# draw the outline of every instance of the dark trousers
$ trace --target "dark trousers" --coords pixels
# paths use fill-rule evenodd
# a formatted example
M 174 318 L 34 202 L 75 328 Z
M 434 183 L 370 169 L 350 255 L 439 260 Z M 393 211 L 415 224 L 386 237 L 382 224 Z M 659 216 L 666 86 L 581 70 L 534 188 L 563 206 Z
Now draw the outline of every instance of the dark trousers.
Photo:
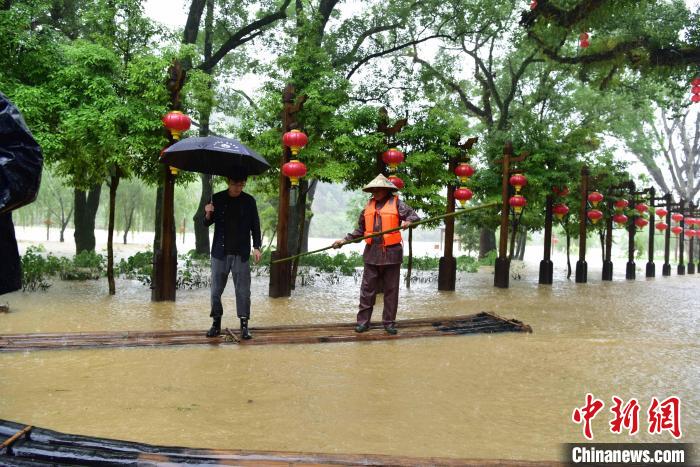
M 400 271 L 401 264 L 381 265 L 381 266 L 365 264 L 362 280 L 359 309 L 357 316 L 357 324 L 369 324 L 376 299 L 378 284 L 383 282 L 384 290 L 384 304 L 382 321 L 385 326 L 394 323 L 396 318 L 398 303 Z
M 227 282 L 229 273 L 232 274 L 235 291 L 237 314 L 239 318 L 250 318 L 251 296 L 250 288 L 251 278 L 250 265 L 248 260 L 243 261 L 240 255 L 227 255 L 223 260 L 211 257 L 211 276 L 212 280 L 211 293 L 211 311 L 210 316 L 214 318 L 221 318 L 223 311 L 221 297 Z

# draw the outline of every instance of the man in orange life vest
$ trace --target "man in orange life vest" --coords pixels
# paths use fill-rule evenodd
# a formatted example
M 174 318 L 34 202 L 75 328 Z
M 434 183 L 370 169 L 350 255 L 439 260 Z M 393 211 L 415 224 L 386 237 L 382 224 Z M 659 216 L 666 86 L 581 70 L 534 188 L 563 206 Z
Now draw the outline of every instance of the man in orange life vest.
M 379 283 L 383 281 L 384 293 L 383 324 L 387 334 L 396 335 L 395 321 L 397 312 L 400 274 L 400 269 L 403 258 L 402 238 L 400 230 L 383 235 L 367 239 L 363 257 L 365 266 L 362 281 L 356 332 L 361 333 L 369 330 L 371 317 Z M 333 246 L 338 249 L 347 242 L 373 233 L 400 227 L 405 227 L 420 219 L 413 209 L 401 201 L 395 193 L 397 189 L 386 177 L 380 174 L 362 190 L 374 194 L 359 216 L 358 228 L 341 240 L 334 242 Z

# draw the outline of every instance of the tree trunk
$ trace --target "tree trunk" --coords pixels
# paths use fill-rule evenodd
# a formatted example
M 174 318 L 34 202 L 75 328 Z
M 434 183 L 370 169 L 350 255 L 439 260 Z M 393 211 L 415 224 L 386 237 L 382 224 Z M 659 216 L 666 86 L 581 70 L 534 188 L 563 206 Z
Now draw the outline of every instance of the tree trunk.
M 306 211 L 311 207 L 317 184 L 316 180 L 309 181 L 301 179 L 296 191 L 298 197 L 294 209 L 289 209 L 288 232 L 288 251 L 289 255 L 295 255 L 305 251 L 303 248 L 305 244 L 308 245 L 308 232 L 306 220 Z M 291 283 L 292 289 L 294 289 L 298 268 L 299 259 L 294 259 L 291 270 Z M 289 195 L 295 196 L 293 192 Z
M 572 272 L 571 262 L 570 257 L 570 252 L 571 238 L 570 234 L 567 229 L 566 232 L 566 244 L 567 266 L 567 279 L 570 279 Z
M 116 195 L 120 179 L 119 169 L 117 168 L 114 175 L 111 175 L 109 186 L 109 205 L 107 251 L 107 275 L 109 291 L 109 295 L 115 295 L 116 291 L 115 287 L 114 272 L 113 234 L 114 232 L 115 208 L 116 204 Z
M 74 222 L 75 230 L 74 235 L 76 247 L 76 254 L 85 251 L 95 251 L 96 244 L 94 231 L 95 229 L 95 219 L 99 203 L 102 185 L 94 185 L 88 192 L 77 189 L 74 190 Z
M 524 255 L 526 246 L 527 238 L 527 232 L 525 229 L 521 229 L 519 233 L 518 242 L 518 246 L 516 254 L 516 258 L 521 261 L 525 260 L 524 259 Z
M 201 186 L 201 194 L 198 208 L 192 219 L 193 221 L 193 228 L 195 236 L 195 249 L 198 254 L 206 255 L 210 255 L 210 248 L 209 227 L 204 225 L 204 207 L 211 201 L 212 193 L 211 180 L 213 176 L 206 174 L 200 174 Z
M 495 231 L 491 229 L 485 227 L 480 230 L 479 253 L 479 259 L 482 259 L 486 257 L 490 251 L 496 250 L 496 246 Z
M 70 218 L 73 213 L 73 207 L 71 207 L 71 208 L 67 215 L 64 216 L 64 212 L 62 207 L 62 215 L 60 233 L 60 242 L 63 243 L 64 241 L 64 233 L 70 220 Z
M 606 234 L 602 229 L 600 230 L 599 231 L 599 236 L 601 247 L 601 253 L 602 263 L 605 263 L 605 240 Z
M 124 232 L 123 239 L 123 244 L 127 245 L 127 236 L 132 224 L 134 211 L 136 206 L 137 205 L 133 204 L 130 209 L 129 213 L 126 219 Z

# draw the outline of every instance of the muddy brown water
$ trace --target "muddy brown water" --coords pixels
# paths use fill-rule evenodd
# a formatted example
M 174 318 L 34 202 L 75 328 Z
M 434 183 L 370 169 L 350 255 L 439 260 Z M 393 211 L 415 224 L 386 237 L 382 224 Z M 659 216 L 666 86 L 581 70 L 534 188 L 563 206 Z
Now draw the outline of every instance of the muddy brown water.
M 238 347 L 234 346 L 27 352 L 0 355 L 0 417 L 66 432 L 168 445 L 256 450 L 276 450 L 473 458 L 560 459 L 560 442 L 583 442 L 581 427 L 570 420 L 573 408 L 583 405 L 587 391 L 606 402 L 605 409 L 592 422 L 596 442 L 672 441 L 670 434 L 646 434 L 646 410 L 652 397 L 680 396 L 684 442 L 700 442 L 700 275 L 625 281 L 618 268 L 614 283 L 601 283 L 597 269 L 589 270 L 589 284 L 576 284 L 557 277 L 553 286 L 537 286 L 537 270 L 530 269 L 524 280 L 511 280 L 511 289 L 494 289 L 489 271 L 460 275 L 456 292 L 438 292 L 436 282 L 415 283 L 410 290 L 402 289 L 399 318 L 459 315 L 486 310 L 531 324 L 535 333 L 464 336 L 364 343 Z M 0 334 L 33 332 L 209 328 L 209 290 L 179 291 L 177 303 L 151 303 L 148 289 L 132 281 L 118 281 L 117 297 L 107 297 L 106 281 L 81 283 L 56 282 L 46 293 L 14 293 L 1 298 L 10 304 L 11 313 L 0 314 Z M 353 321 L 359 286 L 349 277 L 336 284 L 318 277 L 314 285 L 297 289 L 291 298 L 268 299 L 266 276 L 253 281 L 253 326 Z M 640 434 L 633 437 L 608 432 L 612 395 L 641 401 Z M 224 326 L 235 325 L 233 291 L 229 283 L 224 302 Z

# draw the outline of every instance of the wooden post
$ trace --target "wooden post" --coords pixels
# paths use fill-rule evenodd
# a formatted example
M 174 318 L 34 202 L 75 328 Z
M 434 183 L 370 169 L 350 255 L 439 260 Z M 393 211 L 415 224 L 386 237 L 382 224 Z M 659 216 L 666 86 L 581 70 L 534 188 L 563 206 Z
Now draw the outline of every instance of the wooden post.
M 672 201 L 671 194 L 667 193 L 664 197 L 666 202 L 665 204 L 667 212 L 665 222 L 668 226 L 665 232 L 664 257 L 664 263 L 662 267 L 662 276 L 671 276 L 670 255 L 671 214 L 671 207 Z
M 602 275 L 602 281 L 613 281 L 613 264 L 611 258 L 613 227 L 612 211 L 614 213 L 613 204 L 610 191 L 609 193 L 608 191 L 607 202 L 608 209 L 607 210 L 608 215 L 606 218 L 606 227 L 605 248 Z
M 694 237 L 691 236 L 689 242 L 688 255 L 687 274 L 695 274 L 696 269 L 694 259 Z M 689 202 L 688 211 L 688 216 L 695 217 L 698 215 L 698 211 L 696 210 L 696 206 L 691 202 Z
M 288 217 L 290 197 L 290 181 L 282 172 L 281 167 L 290 160 L 291 149 L 282 144 L 282 156 L 280 164 L 278 217 L 276 237 L 277 242 L 276 249 L 271 256 L 271 261 L 288 257 Z M 271 263 L 270 268 L 269 296 L 275 298 L 291 296 L 291 265 L 287 262 Z M 294 85 L 288 84 L 283 91 L 282 98 L 283 102 L 282 123 L 283 134 L 297 127 L 294 116 L 303 106 L 306 96 L 296 96 Z
M 152 301 L 176 301 L 176 293 L 177 261 L 174 212 L 174 194 L 175 176 L 168 166 L 163 166 L 162 173 L 163 187 L 161 219 L 161 237 L 160 244 L 154 254 L 154 278 L 151 297 Z M 168 71 L 169 78 L 166 85 L 171 97 L 171 110 L 181 110 L 180 92 L 185 81 L 186 73 L 179 61 L 174 60 Z M 170 144 L 175 141 L 169 134 Z
M 504 147 L 502 163 L 502 201 L 501 218 L 499 238 L 499 255 L 495 261 L 494 286 L 501 288 L 509 288 L 509 270 L 510 262 L 507 256 L 507 247 L 508 237 L 510 208 L 509 203 L 509 191 L 508 180 L 509 176 L 510 160 L 513 154 L 512 142 L 507 142 Z
M 677 275 L 685 275 L 686 271 L 684 260 L 684 236 L 685 216 L 679 224 L 682 230 L 679 236 L 677 236 L 677 240 L 679 243 L 679 260 L 677 268 Z M 685 214 L 685 200 L 681 199 L 679 203 L 679 212 Z
M 510 166 L 511 162 L 519 162 L 525 159 L 529 153 L 523 152 L 517 157 L 513 157 L 513 149 L 512 142 L 508 141 L 504 146 L 502 162 L 502 203 L 501 220 L 499 240 L 499 255 L 495 262 L 494 282 L 494 286 L 501 288 L 509 288 L 509 271 L 510 261 L 507 250 L 508 246 L 509 216 L 510 214 L 509 197 L 509 186 Z
M 650 207 L 649 222 L 648 256 L 648 261 L 646 265 L 646 272 L 645 277 L 655 277 L 654 249 L 655 249 L 654 241 L 655 227 L 655 204 L 656 200 L 655 193 L 655 188 L 652 186 L 649 190 L 649 203 Z
M 174 219 L 174 193 L 175 175 L 172 174 L 169 167 L 164 166 L 163 171 L 163 199 L 161 221 L 161 239 L 160 246 L 155 253 L 154 276 L 154 287 L 152 290 L 152 301 L 176 301 L 176 285 L 177 261 L 175 244 Z
M 587 207 L 588 185 L 590 172 L 587 166 L 584 166 L 581 170 L 581 202 L 580 211 L 579 234 L 579 258 L 576 264 L 575 283 L 587 283 L 586 243 L 587 225 Z
M 454 291 L 456 283 L 456 260 L 453 255 L 454 231 L 455 220 L 452 216 L 445 219 L 445 232 L 443 256 L 439 261 L 438 290 L 445 291 Z M 446 213 L 453 213 L 455 210 L 455 200 L 454 196 L 455 186 L 451 184 L 447 186 L 447 200 Z M 452 174 L 456 166 L 456 162 L 453 158 L 449 164 L 449 170 Z
M 551 260 L 551 248 L 553 213 L 553 197 L 550 193 L 546 198 L 545 226 L 544 245 L 544 256 L 540 263 L 539 272 L 539 284 L 550 285 L 553 283 L 553 263 Z
M 634 260 L 635 246 L 635 240 L 636 226 L 635 222 L 638 216 L 636 212 L 635 208 L 632 215 L 628 221 L 628 261 L 626 264 L 626 280 L 636 280 L 636 265 Z M 637 203 L 637 194 L 634 185 L 632 184 L 629 190 L 630 204 L 634 207 Z
M 453 216 L 445 218 L 445 239 L 443 256 L 439 261 L 438 290 L 444 291 L 454 291 L 456 283 L 456 259 L 453 254 L 454 234 L 454 230 L 455 220 Z M 446 213 L 453 213 L 455 210 L 455 203 L 454 192 L 456 187 L 452 184 L 448 184 L 447 191 L 447 200 Z M 456 144 L 456 146 L 465 152 L 472 148 L 474 144 L 478 141 L 478 138 L 470 138 L 463 144 Z M 453 174 L 458 162 L 456 158 L 452 158 L 449 162 L 448 167 L 449 174 Z

